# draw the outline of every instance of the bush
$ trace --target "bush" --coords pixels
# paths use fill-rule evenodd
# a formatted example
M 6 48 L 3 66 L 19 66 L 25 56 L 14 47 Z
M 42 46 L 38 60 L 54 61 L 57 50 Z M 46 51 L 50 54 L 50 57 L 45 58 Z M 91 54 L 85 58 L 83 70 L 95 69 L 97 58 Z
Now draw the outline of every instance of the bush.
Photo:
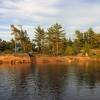
M 11 54 L 15 52 L 11 50 L 10 50 L 6 50 L 2 53 L 7 54 Z
M 83 48 L 84 52 L 83 50 L 83 55 L 87 54 L 85 53 L 89 54 L 90 53 L 90 49 L 88 48 L 90 48 L 89 44 L 85 43 L 84 47 Z
M 68 56 L 74 55 L 73 54 L 73 48 L 71 46 L 67 46 L 66 50 L 64 54 Z
M 100 58 L 100 52 L 95 56 L 98 58 Z

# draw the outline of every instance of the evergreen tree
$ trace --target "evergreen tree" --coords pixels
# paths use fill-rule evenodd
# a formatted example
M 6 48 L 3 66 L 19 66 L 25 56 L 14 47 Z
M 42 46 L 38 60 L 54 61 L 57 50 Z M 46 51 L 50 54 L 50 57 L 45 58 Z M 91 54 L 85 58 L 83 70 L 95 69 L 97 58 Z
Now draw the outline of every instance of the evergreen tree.
M 69 38 L 68 43 L 69 46 L 72 46 L 73 42 L 72 42 L 71 38 Z
M 73 55 L 74 51 L 73 53 L 73 48 L 71 46 L 67 46 L 65 53 L 65 55 L 69 56 Z
M 65 37 L 64 40 L 63 38 L 60 44 L 60 48 L 59 51 L 61 55 L 65 55 L 66 48 L 68 45 L 68 41 Z
M 79 51 L 75 42 L 74 42 L 72 46 L 73 50 L 73 55 L 77 55 L 78 51 Z
M 93 48 L 94 47 L 94 43 L 95 39 L 94 36 L 95 34 L 93 30 L 91 29 L 93 28 L 89 28 L 87 32 L 88 34 L 88 43 L 90 46 L 90 48 Z
M 89 37 L 88 32 L 84 32 L 84 43 L 90 44 L 89 43 Z
M 65 33 L 66 34 L 64 30 L 61 30 L 61 28 L 62 28 L 60 24 L 57 23 L 55 24 L 49 28 L 47 34 L 47 38 L 48 44 L 51 50 L 51 54 L 55 55 L 59 55 L 61 46 L 62 46 L 61 43 L 62 45 L 62 41 L 65 37 Z
M 35 29 L 35 39 L 34 40 L 36 43 L 38 50 L 39 53 L 44 53 L 45 51 L 45 37 L 46 39 L 45 34 L 46 36 L 44 29 L 39 26 L 36 28 Z
M 16 43 L 20 43 L 22 53 L 23 52 L 28 52 L 27 49 L 28 44 L 29 46 L 30 40 L 29 38 L 26 30 L 23 30 L 21 25 L 19 25 L 21 29 L 20 30 L 15 27 L 14 25 L 10 25 L 11 27 L 12 32 L 11 35 L 14 35 L 15 40 L 14 38 L 15 44 L 15 48 L 16 48 Z M 16 50 L 16 49 L 15 49 L 15 50 Z
M 97 48 L 100 48 L 100 33 L 94 35 L 95 41 L 94 42 L 95 44 L 93 45 Z
M 53 55 L 55 55 L 55 51 L 56 53 L 55 48 L 55 36 L 53 27 L 51 26 L 46 33 L 47 35 L 46 39 L 47 43 L 47 48 L 48 54 Z
M 85 43 L 84 47 L 83 48 L 84 51 L 83 52 L 84 56 L 87 52 L 88 55 L 90 51 L 90 47 L 89 44 Z
M 81 49 L 82 48 L 84 44 L 84 40 L 83 33 L 82 33 L 78 30 L 75 31 L 76 37 L 74 40 L 74 41 L 77 45 L 78 49 Z

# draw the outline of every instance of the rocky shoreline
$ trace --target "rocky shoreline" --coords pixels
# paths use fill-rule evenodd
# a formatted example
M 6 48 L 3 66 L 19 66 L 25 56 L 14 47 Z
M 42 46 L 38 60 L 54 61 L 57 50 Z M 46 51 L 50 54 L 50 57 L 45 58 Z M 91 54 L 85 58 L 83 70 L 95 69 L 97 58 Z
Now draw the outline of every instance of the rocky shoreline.
M 96 59 L 98 58 L 93 58 L 84 56 L 80 57 L 81 56 L 63 56 L 65 57 L 61 56 L 54 56 L 56 57 L 52 56 L 51 57 L 49 56 L 39 56 L 31 57 L 27 54 L 25 53 L 21 53 L 19 54 L 6 54 L 0 55 L 0 63 L 9 63 L 13 64 L 20 63 L 45 63 L 56 62 L 54 63 L 58 62 L 56 63 L 61 62 L 79 62 L 94 61 L 100 61 L 100 58 Z
M 19 63 L 30 63 L 31 61 L 31 59 L 29 55 L 25 53 L 18 53 L 20 54 L 16 53 L 18 54 L 4 54 L 0 55 L 0 63 L 10 63 L 14 64 Z
M 93 61 L 100 61 L 100 59 L 93 58 L 84 56 L 85 57 L 72 56 L 68 56 L 60 57 L 56 56 L 58 57 L 41 57 L 37 56 L 39 57 L 32 57 L 32 62 L 35 63 L 43 63 L 56 62 L 80 62 Z

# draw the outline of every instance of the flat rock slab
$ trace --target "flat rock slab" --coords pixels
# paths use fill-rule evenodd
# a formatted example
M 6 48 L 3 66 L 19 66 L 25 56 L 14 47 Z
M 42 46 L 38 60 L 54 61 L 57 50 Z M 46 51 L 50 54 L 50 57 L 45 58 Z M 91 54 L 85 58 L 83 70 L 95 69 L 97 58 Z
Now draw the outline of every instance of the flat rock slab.
M 29 55 L 25 53 L 17 53 L 19 54 L 15 53 L 17 54 L 4 54 L 0 55 L 0 61 L 4 63 L 8 62 L 11 63 L 24 63 L 31 62 L 31 59 Z

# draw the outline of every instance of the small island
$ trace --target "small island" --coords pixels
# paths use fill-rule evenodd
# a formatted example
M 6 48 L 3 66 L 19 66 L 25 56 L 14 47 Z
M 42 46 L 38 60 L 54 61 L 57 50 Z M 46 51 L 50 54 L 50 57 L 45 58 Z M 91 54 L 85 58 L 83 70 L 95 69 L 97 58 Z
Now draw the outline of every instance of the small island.
M 81 32 L 78 30 L 75 31 L 75 37 L 74 39 L 68 38 L 66 33 L 65 30 L 63 30 L 61 25 L 57 23 L 55 23 L 55 24 L 48 28 L 46 32 L 43 28 L 42 29 L 39 25 L 36 29 L 35 27 L 35 36 L 31 41 L 26 30 L 23 30 L 22 26 L 20 25 L 17 26 L 20 28 L 15 27 L 14 25 L 10 25 L 12 33 L 10 34 L 14 36 L 10 41 L 8 41 L 2 40 L 0 37 L 0 63 L 13 63 L 11 64 L 20 63 L 30 63 L 49 62 L 71 62 L 90 61 L 100 61 L 100 33 L 95 33 L 92 28 L 90 28 L 85 32 Z

